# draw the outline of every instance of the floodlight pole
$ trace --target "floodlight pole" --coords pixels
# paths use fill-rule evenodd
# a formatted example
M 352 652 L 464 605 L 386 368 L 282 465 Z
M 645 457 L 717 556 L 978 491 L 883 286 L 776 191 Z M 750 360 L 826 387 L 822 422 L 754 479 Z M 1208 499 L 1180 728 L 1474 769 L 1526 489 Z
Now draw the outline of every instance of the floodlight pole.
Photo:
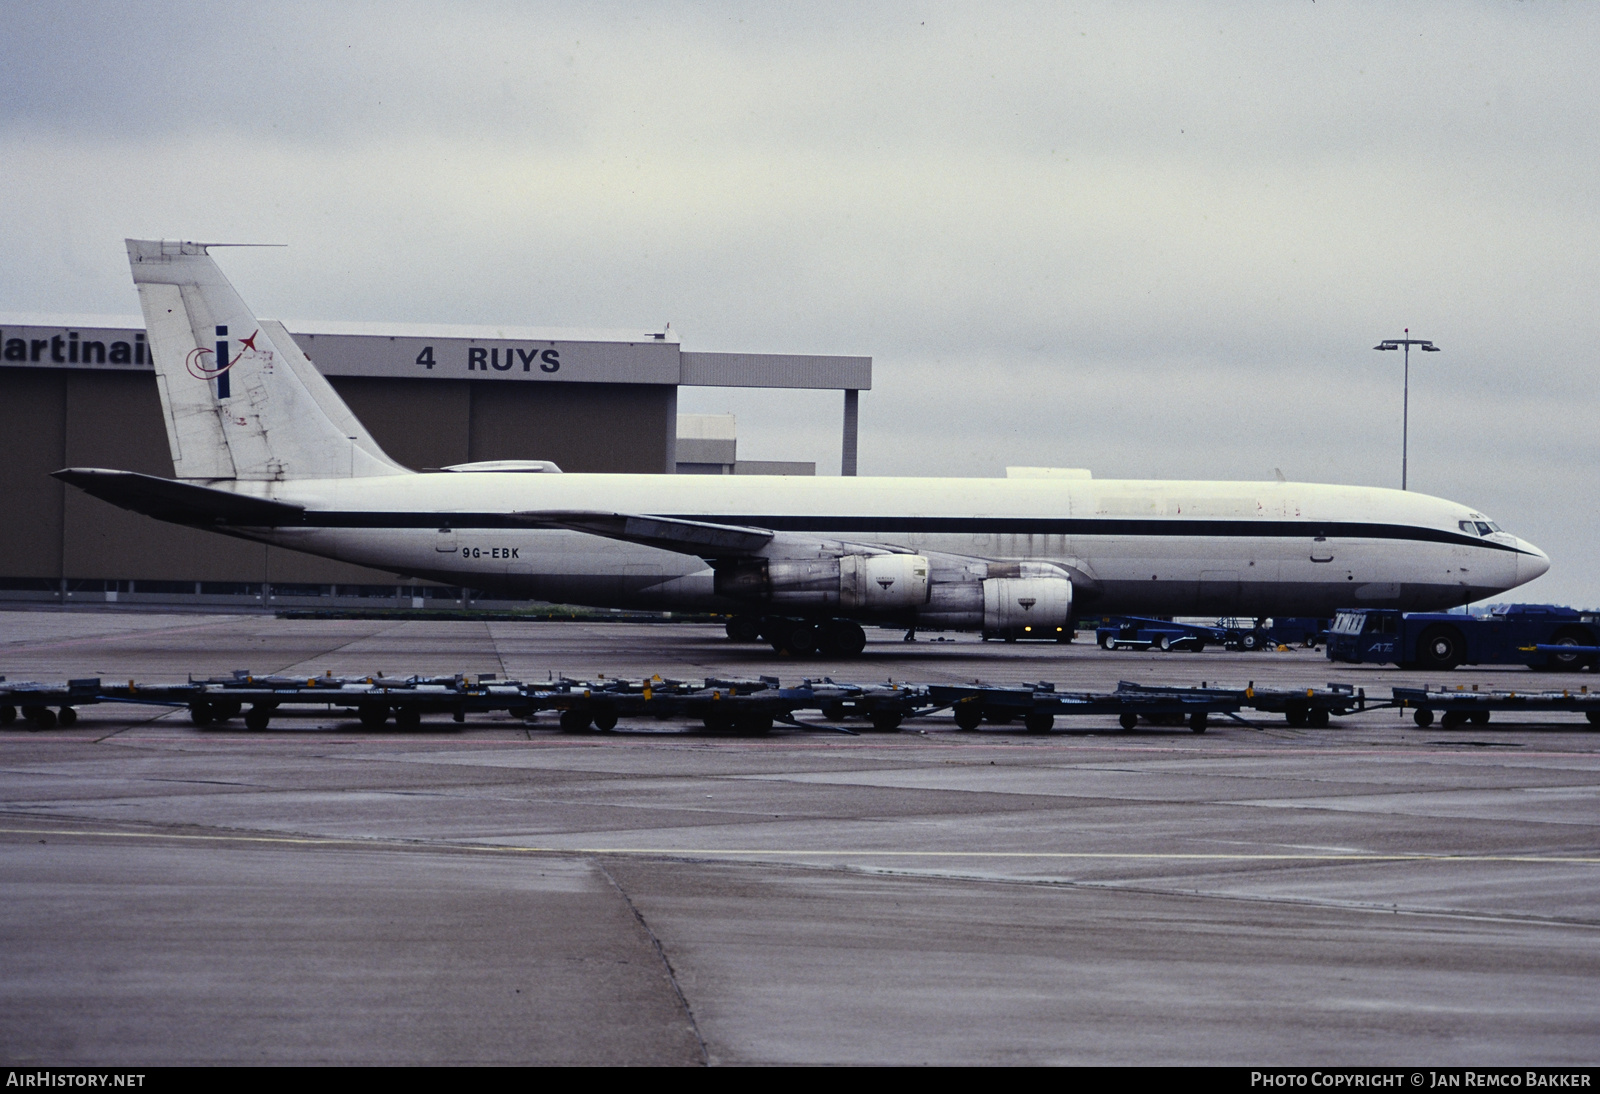
M 1373 348 L 1380 351 L 1404 350 L 1403 409 L 1402 452 L 1402 490 L 1407 490 L 1409 391 L 1409 351 L 1412 345 L 1417 345 L 1422 352 L 1439 352 L 1438 348 L 1429 340 L 1409 339 L 1409 328 L 1405 328 L 1403 339 L 1387 339 Z

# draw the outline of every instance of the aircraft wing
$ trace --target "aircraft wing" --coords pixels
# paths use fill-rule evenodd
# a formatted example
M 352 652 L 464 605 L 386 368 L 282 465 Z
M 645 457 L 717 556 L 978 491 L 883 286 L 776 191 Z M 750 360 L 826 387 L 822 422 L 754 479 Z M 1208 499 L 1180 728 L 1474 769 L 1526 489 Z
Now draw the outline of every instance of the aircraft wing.
M 776 533 L 772 530 L 689 520 L 680 518 L 619 513 L 579 511 L 536 511 L 513 514 L 533 524 L 562 528 L 706 558 L 749 556 L 760 552 L 774 541 Z
M 132 472 L 86 468 L 70 468 L 54 472 L 53 476 L 111 504 L 166 521 L 198 527 L 213 528 L 222 526 L 268 527 L 300 524 L 304 515 L 303 507 L 271 500 L 250 497 L 199 485 Z

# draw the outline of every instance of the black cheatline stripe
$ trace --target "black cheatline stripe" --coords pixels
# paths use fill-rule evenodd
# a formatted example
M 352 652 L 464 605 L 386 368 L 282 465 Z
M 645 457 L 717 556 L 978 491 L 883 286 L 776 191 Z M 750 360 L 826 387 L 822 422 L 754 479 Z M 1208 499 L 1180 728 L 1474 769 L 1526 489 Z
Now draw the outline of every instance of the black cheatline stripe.
M 845 533 L 872 535 L 966 533 L 1084 536 L 1280 538 L 1378 539 L 1444 543 L 1526 554 L 1515 547 L 1447 530 L 1385 523 L 1269 520 L 1240 520 L 1101 518 L 788 516 L 748 514 L 654 514 L 676 519 L 764 528 L 784 532 Z M 461 531 L 500 529 L 529 530 L 529 518 L 500 513 L 462 513 L 310 511 L 294 526 L 332 528 L 449 528 Z

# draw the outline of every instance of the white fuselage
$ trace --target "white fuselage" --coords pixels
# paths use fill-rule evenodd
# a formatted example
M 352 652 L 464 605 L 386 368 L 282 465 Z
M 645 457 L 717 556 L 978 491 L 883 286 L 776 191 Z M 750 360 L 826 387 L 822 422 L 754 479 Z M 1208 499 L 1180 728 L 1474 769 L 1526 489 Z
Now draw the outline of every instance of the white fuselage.
M 1071 572 L 1079 613 L 1329 616 L 1343 605 L 1435 610 L 1498 594 L 1545 572 L 1550 562 L 1538 549 L 1512 535 L 1467 533 L 1461 523 L 1485 519 L 1462 505 L 1429 496 L 1387 489 L 1298 483 L 1108 480 L 861 478 L 480 473 L 476 472 L 235 484 L 233 490 L 304 506 L 303 526 L 238 530 L 250 538 L 399 573 L 513 596 L 580 604 L 685 610 L 738 608 L 714 594 L 711 568 L 699 557 L 568 531 L 533 527 L 513 514 L 567 511 L 651 514 L 988 559 L 1052 562 Z

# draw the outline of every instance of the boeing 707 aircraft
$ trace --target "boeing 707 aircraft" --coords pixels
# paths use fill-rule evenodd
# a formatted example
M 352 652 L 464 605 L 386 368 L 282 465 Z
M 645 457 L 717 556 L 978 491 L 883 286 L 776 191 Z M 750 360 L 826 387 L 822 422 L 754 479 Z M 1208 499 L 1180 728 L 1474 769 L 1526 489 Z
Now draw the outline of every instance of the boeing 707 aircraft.
M 527 598 L 584 605 L 729 613 L 731 636 L 764 637 L 780 650 L 856 655 L 866 642 L 862 622 L 1004 634 L 1057 632 L 1081 613 L 1330 616 L 1343 605 L 1436 611 L 1501 593 L 1545 573 L 1549 558 L 1470 507 L 1425 495 L 1387 489 L 1286 482 L 1131 481 L 1088 478 L 944 479 L 566 474 L 539 460 L 468 464 L 422 474 L 400 466 L 385 454 L 278 322 L 258 320 L 201 244 L 129 239 L 127 249 L 148 332 L 175 472 L 172 480 L 117 470 L 70 468 L 56 476 L 108 502 L 161 519 L 438 582 Z

